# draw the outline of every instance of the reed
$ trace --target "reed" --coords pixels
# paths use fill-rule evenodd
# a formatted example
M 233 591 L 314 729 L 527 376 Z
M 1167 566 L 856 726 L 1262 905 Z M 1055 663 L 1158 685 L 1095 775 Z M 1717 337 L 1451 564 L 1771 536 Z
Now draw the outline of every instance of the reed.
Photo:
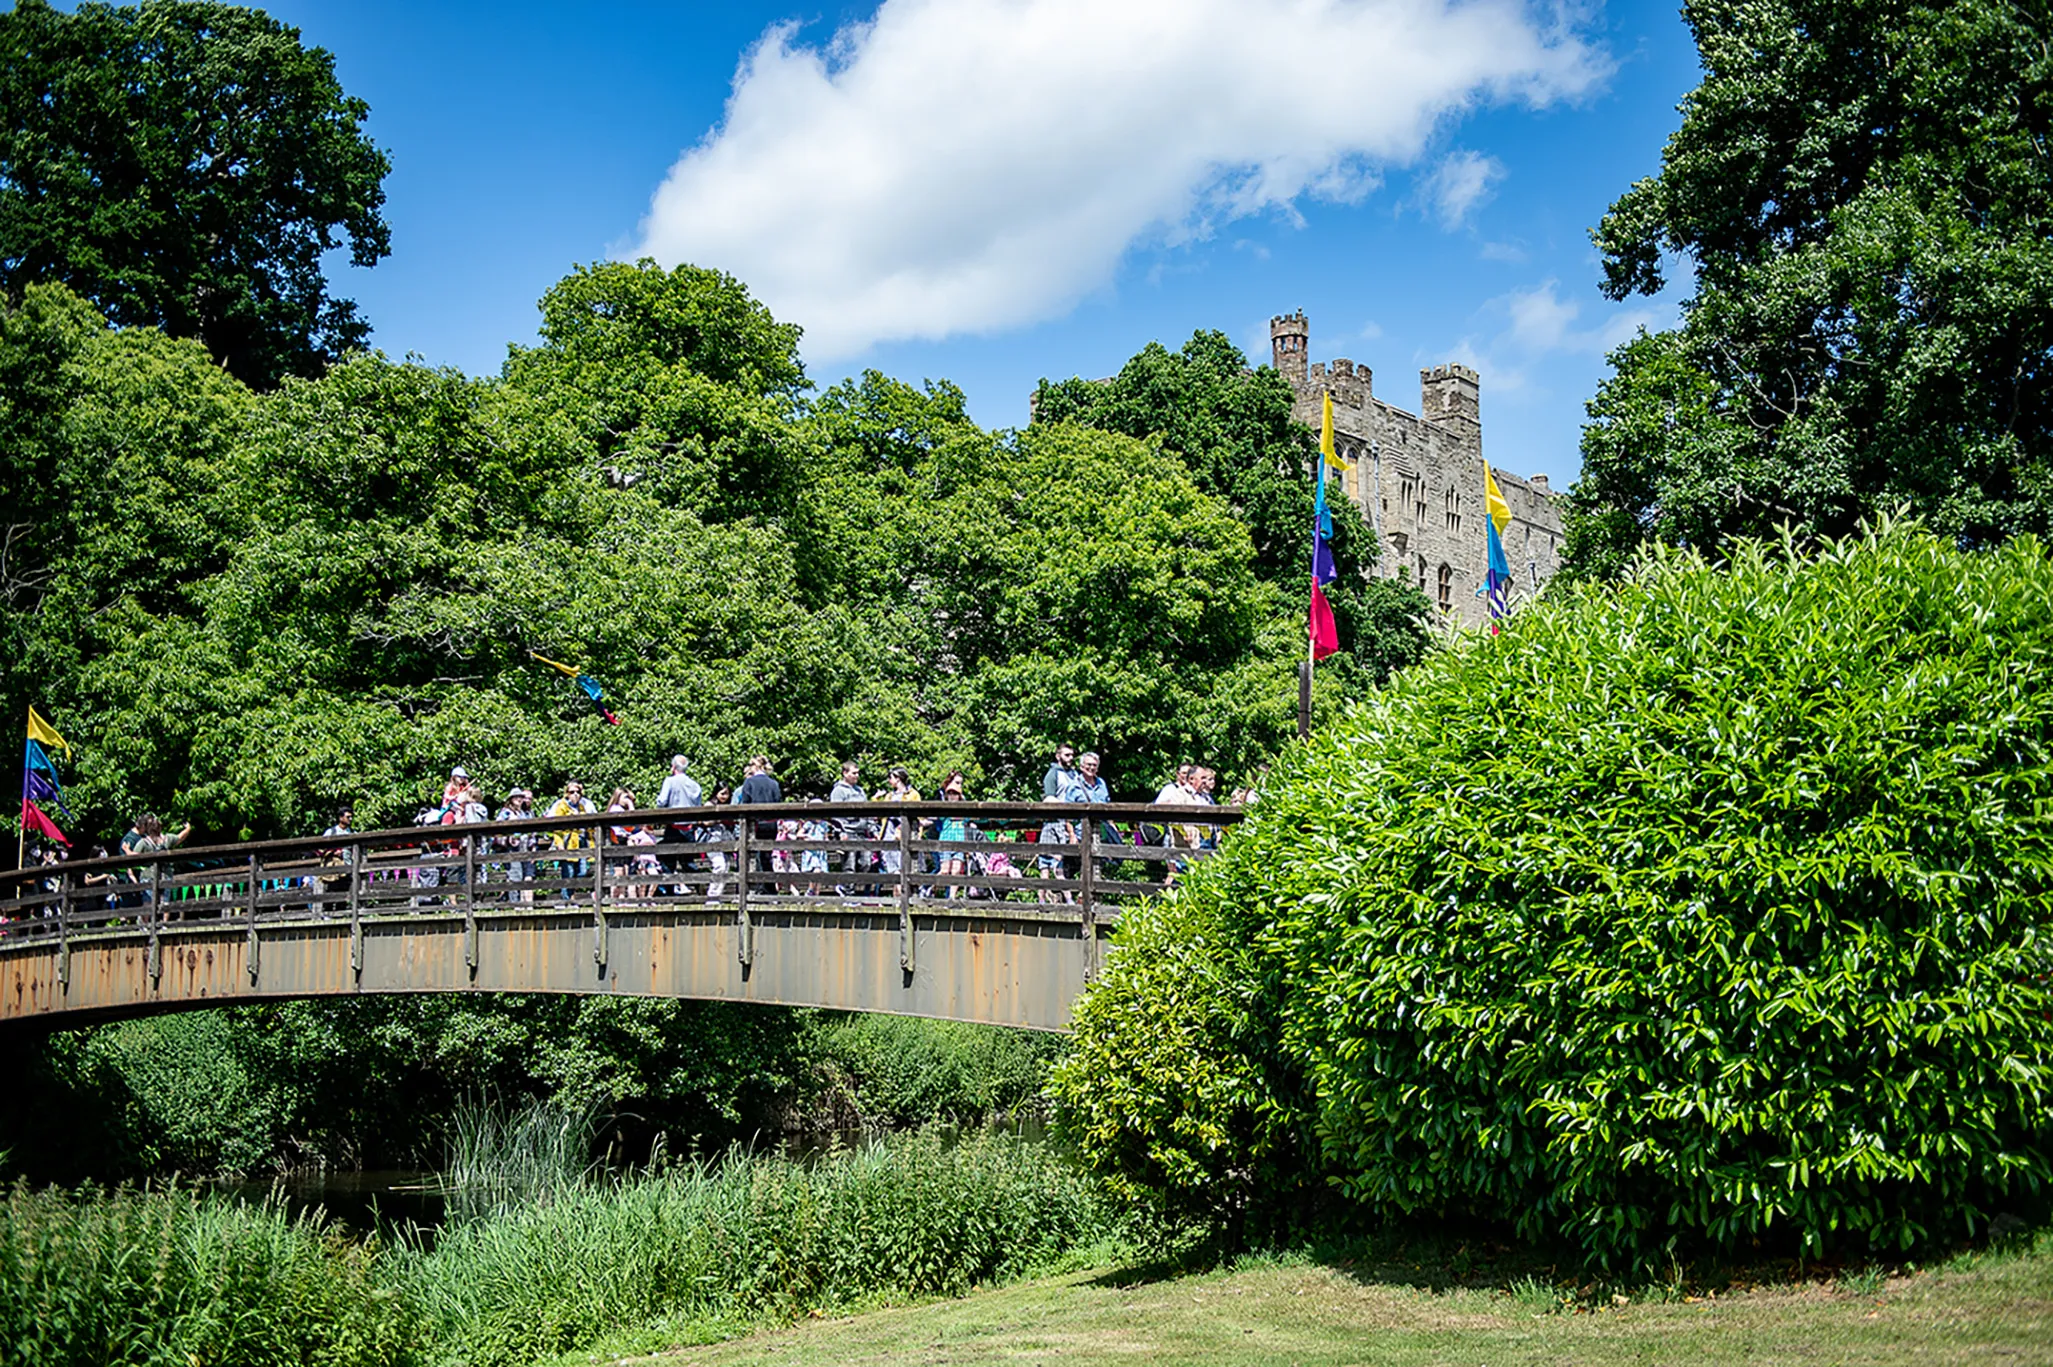
M 871 1300 L 941 1296 L 1031 1273 L 1117 1236 L 1121 1217 L 1053 1149 L 996 1133 L 955 1141 L 939 1129 L 897 1136 L 800 1162 L 736 1151 L 621 1180 L 597 1179 L 581 1162 L 590 1137 L 557 1113 L 549 1126 L 516 1112 L 470 1134 L 476 1191 L 529 1193 L 519 1203 L 477 1208 L 432 1237 L 417 1232 L 392 1245 L 350 1238 L 319 1214 L 293 1215 L 277 1200 L 249 1203 L 184 1189 L 36 1191 L 17 1185 L 0 1206 L 0 1366 L 99 1364 L 447 1364 L 516 1367 L 656 1322 L 727 1328 Z
M 335 1367 L 416 1362 L 412 1304 L 394 1287 L 404 1273 L 388 1248 L 348 1238 L 316 1214 L 291 1216 L 275 1201 L 250 1204 L 202 1196 L 190 1190 L 36 1191 L 17 1185 L 0 1205 L 0 1367 L 99 1367 L 112 1363 L 206 1363 L 216 1367 L 257 1367 L 289 1361 Z
M 549 1204 L 586 1185 L 598 1170 L 590 1154 L 599 1123 L 597 1107 L 541 1098 L 510 1111 L 481 1097 L 463 1101 L 453 1113 L 446 1143 L 445 1183 L 447 1220 L 456 1225 L 503 1216 L 528 1206 Z
M 657 1319 L 738 1322 L 836 1307 L 879 1296 L 918 1297 L 959 1294 L 974 1285 L 1016 1277 L 1114 1232 L 1118 1216 L 1058 1155 L 1043 1145 L 987 1134 L 952 1144 L 936 1130 L 840 1149 L 805 1165 L 733 1150 L 717 1162 L 695 1161 L 621 1184 L 588 1184 L 501 1218 L 447 1228 L 412 1268 L 411 1295 L 432 1335 L 469 1362 L 525 1363 L 566 1351 L 603 1335 Z

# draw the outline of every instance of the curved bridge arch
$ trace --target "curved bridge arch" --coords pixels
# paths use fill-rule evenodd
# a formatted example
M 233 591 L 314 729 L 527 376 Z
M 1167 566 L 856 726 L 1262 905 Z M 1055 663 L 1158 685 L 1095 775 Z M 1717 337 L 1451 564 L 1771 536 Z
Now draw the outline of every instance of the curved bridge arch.
M 189 849 L 0 875 L 0 915 L 0 1020 L 76 1023 L 258 1000 L 412 992 L 548 992 L 698 998 L 919 1015 L 1045 1030 L 1066 1030 L 1073 1000 L 1098 971 L 1120 908 L 1161 890 L 1172 866 L 1204 853 L 1188 847 L 1192 829 L 1215 832 L 1241 819 L 1237 808 L 1124 806 L 1080 806 L 952 803 L 815 804 L 649 811 L 468 826 Z M 849 821 L 855 834 L 810 841 L 775 835 L 778 820 Z M 823 856 L 827 868 L 770 868 L 772 851 Z M 927 839 L 940 819 L 968 821 L 970 840 Z M 662 832 L 661 844 L 619 844 L 616 832 L 634 826 Z M 1185 847 L 1134 842 L 1182 826 Z M 1034 840 L 1048 822 L 1066 824 L 1067 842 Z M 1055 877 L 1038 877 L 1040 858 L 1063 861 Z M 962 873 L 938 871 L 951 856 L 964 862 Z

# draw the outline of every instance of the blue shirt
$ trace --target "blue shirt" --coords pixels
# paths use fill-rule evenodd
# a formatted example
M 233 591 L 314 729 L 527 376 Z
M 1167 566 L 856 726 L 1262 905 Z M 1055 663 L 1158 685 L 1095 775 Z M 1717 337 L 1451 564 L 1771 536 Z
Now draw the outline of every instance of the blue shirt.
M 1066 802 L 1089 803 L 1109 803 L 1109 789 L 1102 776 L 1088 781 L 1079 771 L 1070 776 L 1064 787 L 1061 800 Z

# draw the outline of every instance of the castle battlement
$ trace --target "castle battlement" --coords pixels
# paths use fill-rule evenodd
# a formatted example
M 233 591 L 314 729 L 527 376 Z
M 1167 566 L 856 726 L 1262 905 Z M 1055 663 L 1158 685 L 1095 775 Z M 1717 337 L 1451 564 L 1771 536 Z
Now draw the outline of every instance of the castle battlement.
M 1271 317 L 1272 363 L 1294 388 L 1293 417 L 1316 431 L 1321 424 L 1323 396 L 1330 394 L 1335 406 L 1335 445 L 1353 468 L 1338 482 L 1378 534 L 1380 551 L 1374 574 L 1411 581 L 1451 619 L 1477 624 L 1487 619 L 1487 606 L 1476 590 L 1484 582 L 1486 551 L 1479 371 L 1451 362 L 1420 370 L 1420 412 L 1412 414 L 1374 397 L 1372 369 L 1347 358 L 1310 362 L 1308 316 L 1301 310 Z M 1503 544 L 1514 578 L 1513 602 L 1532 596 L 1558 568 L 1562 537 L 1560 509 L 1544 474 L 1523 479 L 1498 471 L 1500 487 L 1514 518 Z

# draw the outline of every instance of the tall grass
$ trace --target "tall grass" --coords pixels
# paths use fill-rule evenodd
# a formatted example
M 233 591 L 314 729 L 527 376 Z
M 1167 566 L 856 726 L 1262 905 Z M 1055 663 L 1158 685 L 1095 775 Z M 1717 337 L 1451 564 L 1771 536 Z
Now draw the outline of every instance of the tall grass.
M 0 1208 L 0 1364 L 42 1367 L 205 1363 L 212 1367 L 268 1367 L 283 1362 L 335 1367 L 412 1362 L 413 1314 L 410 1300 L 395 1286 L 405 1272 L 391 1252 L 331 1229 L 320 1215 L 292 1216 L 274 1201 L 252 1205 L 203 1196 L 190 1190 L 39 1192 L 16 1186 Z
M 447 1143 L 444 1179 L 447 1217 L 454 1225 L 501 1216 L 531 1205 L 548 1204 L 584 1186 L 597 1170 L 590 1154 L 598 1123 L 597 1107 L 543 1099 L 510 1111 L 479 1097 L 460 1104 L 452 1117 Z
M 661 1317 L 724 1321 L 793 1314 L 882 1294 L 913 1297 L 958 1294 L 977 1284 L 1021 1275 L 1074 1248 L 1112 1235 L 1117 1218 L 1095 1191 L 1049 1148 L 993 1134 L 950 1145 L 936 1132 L 922 1132 L 832 1153 L 806 1165 L 734 1151 L 717 1163 L 698 1161 L 625 1184 L 587 1187 L 505 1218 L 446 1229 L 414 1270 L 413 1291 L 431 1333 L 473 1362 L 522 1363 L 565 1351 L 603 1334 Z
M 1095 1189 L 1050 1148 L 995 1134 L 954 1143 L 925 1131 L 831 1153 L 806 1164 L 738 1152 L 623 1181 L 578 1180 L 549 1187 L 547 1200 L 475 1215 L 394 1247 L 350 1239 L 317 1215 L 293 1217 L 276 1202 L 245 1204 L 186 1191 L 11 1191 L 0 1211 L 0 1364 L 252 1364 L 465 1363 L 475 1367 L 529 1363 L 656 1320 L 734 1325 L 884 1296 L 935 1297 L 1030 1273 L 1081 1247 L 1116 1238 L 1120 1219 Z

